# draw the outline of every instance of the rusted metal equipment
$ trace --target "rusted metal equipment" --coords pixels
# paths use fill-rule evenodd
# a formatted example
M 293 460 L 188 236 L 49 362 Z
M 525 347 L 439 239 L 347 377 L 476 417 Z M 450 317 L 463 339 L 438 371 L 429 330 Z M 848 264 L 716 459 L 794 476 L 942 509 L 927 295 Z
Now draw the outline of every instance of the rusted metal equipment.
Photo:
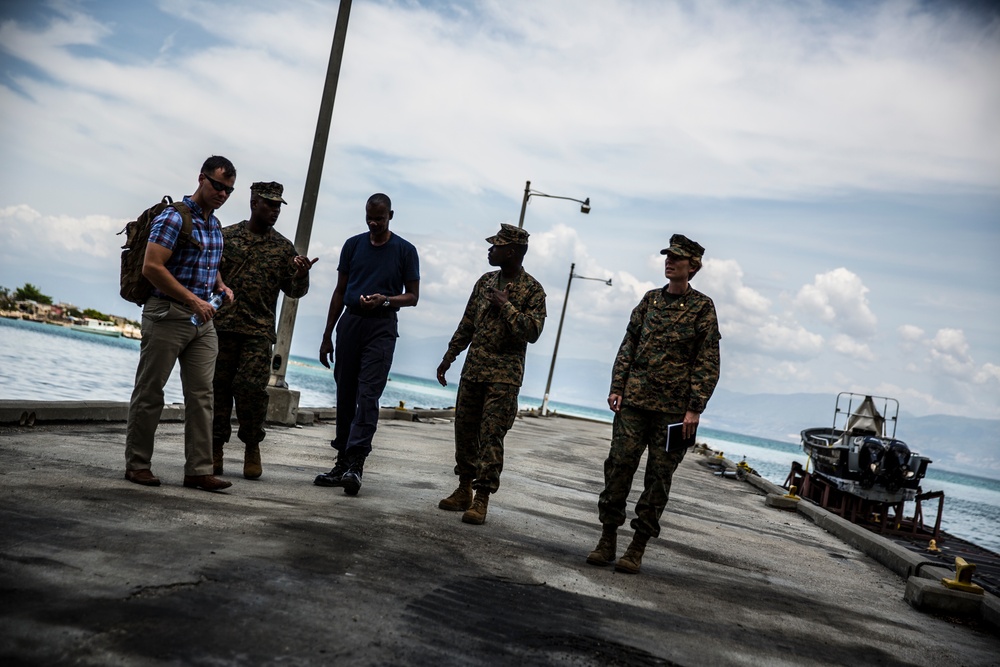
M 905 501 L 884 502 L 863 498 L 840 490 L 835 482 L 829 480 L 820 473 L 810 473 L 796 460 L 784 484 L 785 489 L 795 486 L 800 496 L 811 500 L 820 506 L 851 522 L 865 527 L 881 534 L 896 535 L 927 541 L 932 539 L 942 542 L 941 522 L 944 502 L 944 492 L 917 493 L 913 500 L 915 513 L 910 517 L 904 516 Z M 933 527 L 929 528 L 925 523 L 923 502 L 937 499 L 937 510 Z

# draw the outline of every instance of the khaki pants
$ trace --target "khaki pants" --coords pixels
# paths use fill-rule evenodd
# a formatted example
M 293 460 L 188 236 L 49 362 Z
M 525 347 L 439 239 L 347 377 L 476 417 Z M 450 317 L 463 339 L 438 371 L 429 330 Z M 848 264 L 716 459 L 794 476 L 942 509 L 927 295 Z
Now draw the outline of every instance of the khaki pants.
M 127 424 L 125 457 L 127 470 L 150 469 L 154 438 L 164 404 L 163 390 L 176 362 L 180 361 L 181 377 L 185 407 L 185 475 L 212 475 L 212 442 L 213 382 L 218 340 L 213 321 L 197 327 L 190 322 L 191 312 L 178 304 L 152 296 L 145 304 L 142 316 L 142 339 L 134 389 L 131 398 Z

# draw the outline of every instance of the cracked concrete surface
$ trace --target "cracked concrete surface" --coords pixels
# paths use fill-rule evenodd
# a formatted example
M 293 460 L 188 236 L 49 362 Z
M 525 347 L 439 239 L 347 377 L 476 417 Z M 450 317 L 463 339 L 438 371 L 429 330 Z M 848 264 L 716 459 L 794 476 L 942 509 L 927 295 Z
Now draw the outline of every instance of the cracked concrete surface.
M 992 665 L 1000 654 L 1000 638 L 984 629 L 922 614 L 903 602 L 903 580 L 799 515 L 765 507 L 763 493 L 742 482 L 713 476 L 689 454 L 678 470 L 660 537 L 651 541 L 639 576 L 624 575 L 583 562 L 600 535 L 595 511 L 611 427 L 571 419 L 519 419 L 507 439 L 505 470 L 484 526 L 471 526 L 435 505 L 454 488 L 452 423 L 385 421 L 380 426 L 359 497 L 311 484 L 314 476 L 332 466 L 331 425 L 291 429 L 272 427 L 262 447 L 265 476 L 259 481 L 243 480 L 240 446 L 227 449 L 226 469 L 235 486 L 218 495 L 183 488 L 182 424 L 161 424 L 152 466 L 164 486 L 149 489 L 122 480 L 125 424 L 75 424 L 0 430 L 0 659 L 4 664 L 163 665 L 351 664 L 538 665 Z M 626 526 L 620 532 L 620 552 L 631 534 Z M 631 500 L 638 496 L 639 469 Z

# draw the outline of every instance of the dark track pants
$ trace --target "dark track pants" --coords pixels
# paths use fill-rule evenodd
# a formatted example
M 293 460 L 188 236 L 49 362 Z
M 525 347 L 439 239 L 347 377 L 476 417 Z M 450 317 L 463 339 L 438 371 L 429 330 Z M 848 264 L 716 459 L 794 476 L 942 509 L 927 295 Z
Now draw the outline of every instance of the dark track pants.
M 397 322 L 394 315 L 390 318 L 362 317 L 345 311 L 337 324 L 334 373 L 337 386 L 336 406 L 337 410 L 336 435 L 333 445 L 339 453 L 366 456 L 370 453 L 379 418 L 379 399 L 386 385 L 393 357 L 397 334 Z

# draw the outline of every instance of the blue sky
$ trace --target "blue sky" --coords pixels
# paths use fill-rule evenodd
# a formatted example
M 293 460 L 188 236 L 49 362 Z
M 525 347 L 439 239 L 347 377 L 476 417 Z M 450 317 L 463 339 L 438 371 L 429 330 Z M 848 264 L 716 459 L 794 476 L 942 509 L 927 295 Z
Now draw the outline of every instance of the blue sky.
M 363 207 L 368 194 L 384 190 L 394 201 L 393 230 L 418 245 L 422 264 L 421 304 L 402 314 L 398 367 L 430 378 L 485 260 L 485 240 L 504 221 L 517 222 L 525 180 L 545 193 L 592 200 L 589 216 L 571 202 L 533 197 L 524 224 L 532 234 L 526 268 L 547 288 L 550 318 L 541 340 L 532 347 L 525 393 L 541 394 L 571 262 L 582 276 L 613 278 L 614 286 L 573 281 L 552 398 L 600 405 L 607 392 L 609 369 L 631 309 L 644 291 L 664 283 L 659 249 L 678 231 L 707 247 L 706 264 L 693 285 L 715 299 L 723 332 L 723 388 L 746 393 L 862 391 L 899 398 L 904 411 L 1000 418 L 1000 92 L 1000 21 L 989 5 L 923 2 L 685 2 L 649 1 L 435 2 L 354 0 L 311 248 L 316 263 L 311 293 L 301 301 L 292 353 L 315 357 L 342 240 L 364 230 Z M 336 2 L 6 2 L 0 10 L 0 286 L 33 283 L 58 299 L 137 319 L 138 310 L 117 297 L 118 229 L 162 195 L 190 193 L 203 159 L 214 152 L 231 158 L 239 170 L 236 192 L 219 214 L 226 225 L 247 217 L 250 182 L 277 179 L 287 187 L 279 229 L 293 238 L 336 15 Z M 592 369 L 582 384 L 572 369 Z

